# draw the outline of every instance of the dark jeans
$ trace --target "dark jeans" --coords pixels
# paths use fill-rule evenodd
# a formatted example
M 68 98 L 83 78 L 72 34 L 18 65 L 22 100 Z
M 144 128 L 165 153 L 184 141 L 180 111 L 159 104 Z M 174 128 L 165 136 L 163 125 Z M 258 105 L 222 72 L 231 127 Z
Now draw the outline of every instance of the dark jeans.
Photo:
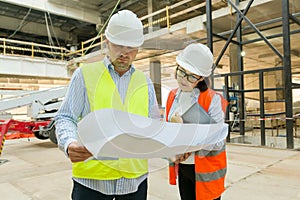
M 75 181 L 73 181 L 74 186 L 73 187 L 72 196 L 72 200 L 120 200 L 146 200 L 147 198 L 147 179 L 140 184 L 138 189 L 136 192 L 128 194 L 122 195 L 107 195 L 96 191 L 86 187 L 80 184 Z
M 181 200 L 196 200 L 196 190 L 195 175 L 195 166 L 192 164 L 179 164 L 178 178 L 180 195 L 181 196 Z M 214 200 L 221 200 L 221 197 L 219 197 Z M 197 191 L 197 192 L 201 192 L 202 191 Z

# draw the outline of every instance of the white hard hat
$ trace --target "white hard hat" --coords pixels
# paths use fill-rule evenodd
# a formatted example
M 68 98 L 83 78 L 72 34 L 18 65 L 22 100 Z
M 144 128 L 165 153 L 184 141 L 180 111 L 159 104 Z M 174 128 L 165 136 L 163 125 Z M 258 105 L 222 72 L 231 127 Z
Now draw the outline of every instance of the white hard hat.
M 194 43 L 189 45 L 176 57 L 176 61 L 180 66 L 189 71 L 200 76 L 208 77 L 211 73 L 214 61 L 213 55 L 208 47 L 204 45 L 199 43 L 195 44 Z
M 106 38 L 112 43 L 118 45 L 126 46 L 131 47 L 139 47 L 144 43 L 143 27 L 142 23 L 132 11 L 126 10 L 122 10 L 112 16 L 109 22 L 105 31 Z

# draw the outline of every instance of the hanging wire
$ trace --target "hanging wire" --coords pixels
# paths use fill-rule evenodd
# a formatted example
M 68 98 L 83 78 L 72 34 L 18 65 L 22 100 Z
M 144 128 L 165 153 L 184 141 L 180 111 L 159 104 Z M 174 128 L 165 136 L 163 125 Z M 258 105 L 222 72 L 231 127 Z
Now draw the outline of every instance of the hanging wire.
M 49 27 L 48 23 L 48 19 L 46 13 L 44 13 L 45 19 L 46 27 L 48 38 L 49 44 L 50 46 L 54 46 L 54 42 L 53 42 Z
M 49 19 L 51 28 L 53 33 L 58 46 L 60 47 L 60 43 L 59 42 L 56 34 L 54 29 L 52 21 L 51 16 L 48 10 L 47 12 Z
M 110 14 L 108 18 L 105 22 L 101 29 L 98 33 L 96 37 L 97 37 L 102 33 L 104 28 L 110 19 L 113 14 L 117 8 L 121 0 L 118 0 L 118 1 Z M 89 49 L 94 43 L 96 39 L 94 39 L 89 46 L 85 51 L 83 54 L 84 56 L 86 53 Z
M 30 7 L 27 13 L 23 18 L 21 22 L 17 28 L 14 32 L 15 33 L 12 33 L 9 37 L 8 35 L 8 39 L 12 37 L 20 30 L 21 30 L 22 26 L 23 28 L 26 23 L 24 23 L 26 19 L 30 13 L 31 12 L 31 8 Z
M 51 54 L 52 52 L 56 52 L 56 50 L 51 47 L 54 46 L 55 46 L 53 41 L 52 38 L 51 33 L 49 28 L 48 19 L 46 13 L 46 12 L 44 13 L 46 26 L 48 38 L 49 44 L 51 50 Z M 57 57 L 55 55 L 51 55 L 55 58 Z

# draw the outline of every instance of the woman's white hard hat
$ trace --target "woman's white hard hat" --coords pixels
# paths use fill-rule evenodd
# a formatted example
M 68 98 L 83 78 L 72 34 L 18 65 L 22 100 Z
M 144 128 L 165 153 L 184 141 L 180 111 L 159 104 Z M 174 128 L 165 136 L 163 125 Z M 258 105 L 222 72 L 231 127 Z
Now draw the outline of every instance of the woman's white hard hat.
M 200 76 L 208 77 L 211 74 L 214 61 L 213 55 L 208 47 L 202 44 L 198 43 L 194 43 L 189 45 L 181 52 L 179 54 L 176 58 L 176 61 L 180 66 L 189 71 Z
M 120 45 L 130 47 L 140 47 L 144 42 L 143 27 L 142 23 L 138 17 L 132 11 L 126 10 L 122 10 L 112 16 L 109 22 L 105 31 L 106 38 L 112 43 L 118 45 Z

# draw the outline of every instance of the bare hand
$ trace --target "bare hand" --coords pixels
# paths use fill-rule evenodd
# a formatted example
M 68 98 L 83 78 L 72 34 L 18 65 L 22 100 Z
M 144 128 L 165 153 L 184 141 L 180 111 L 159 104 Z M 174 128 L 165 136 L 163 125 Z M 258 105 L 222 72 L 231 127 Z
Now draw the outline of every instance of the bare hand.
M 170 122 L 179 123 L 183 123 L 183 120 L 177 111 L 175 114 L 175 115 L 172 116 L 170 120 Z
M 93 155 L 83 146 L 77 142 L 73 142 L 69 144 L 68 149 L 68 153 L 69 157 L 72 162 L 78 162 L 83 161 L 87 159 Z
M 191 154 L 191 152 L 187 152 L 187 153 L 176 155 L 176 157 L 175 164 L 179 164 L 181 162 L 185 161 Z

